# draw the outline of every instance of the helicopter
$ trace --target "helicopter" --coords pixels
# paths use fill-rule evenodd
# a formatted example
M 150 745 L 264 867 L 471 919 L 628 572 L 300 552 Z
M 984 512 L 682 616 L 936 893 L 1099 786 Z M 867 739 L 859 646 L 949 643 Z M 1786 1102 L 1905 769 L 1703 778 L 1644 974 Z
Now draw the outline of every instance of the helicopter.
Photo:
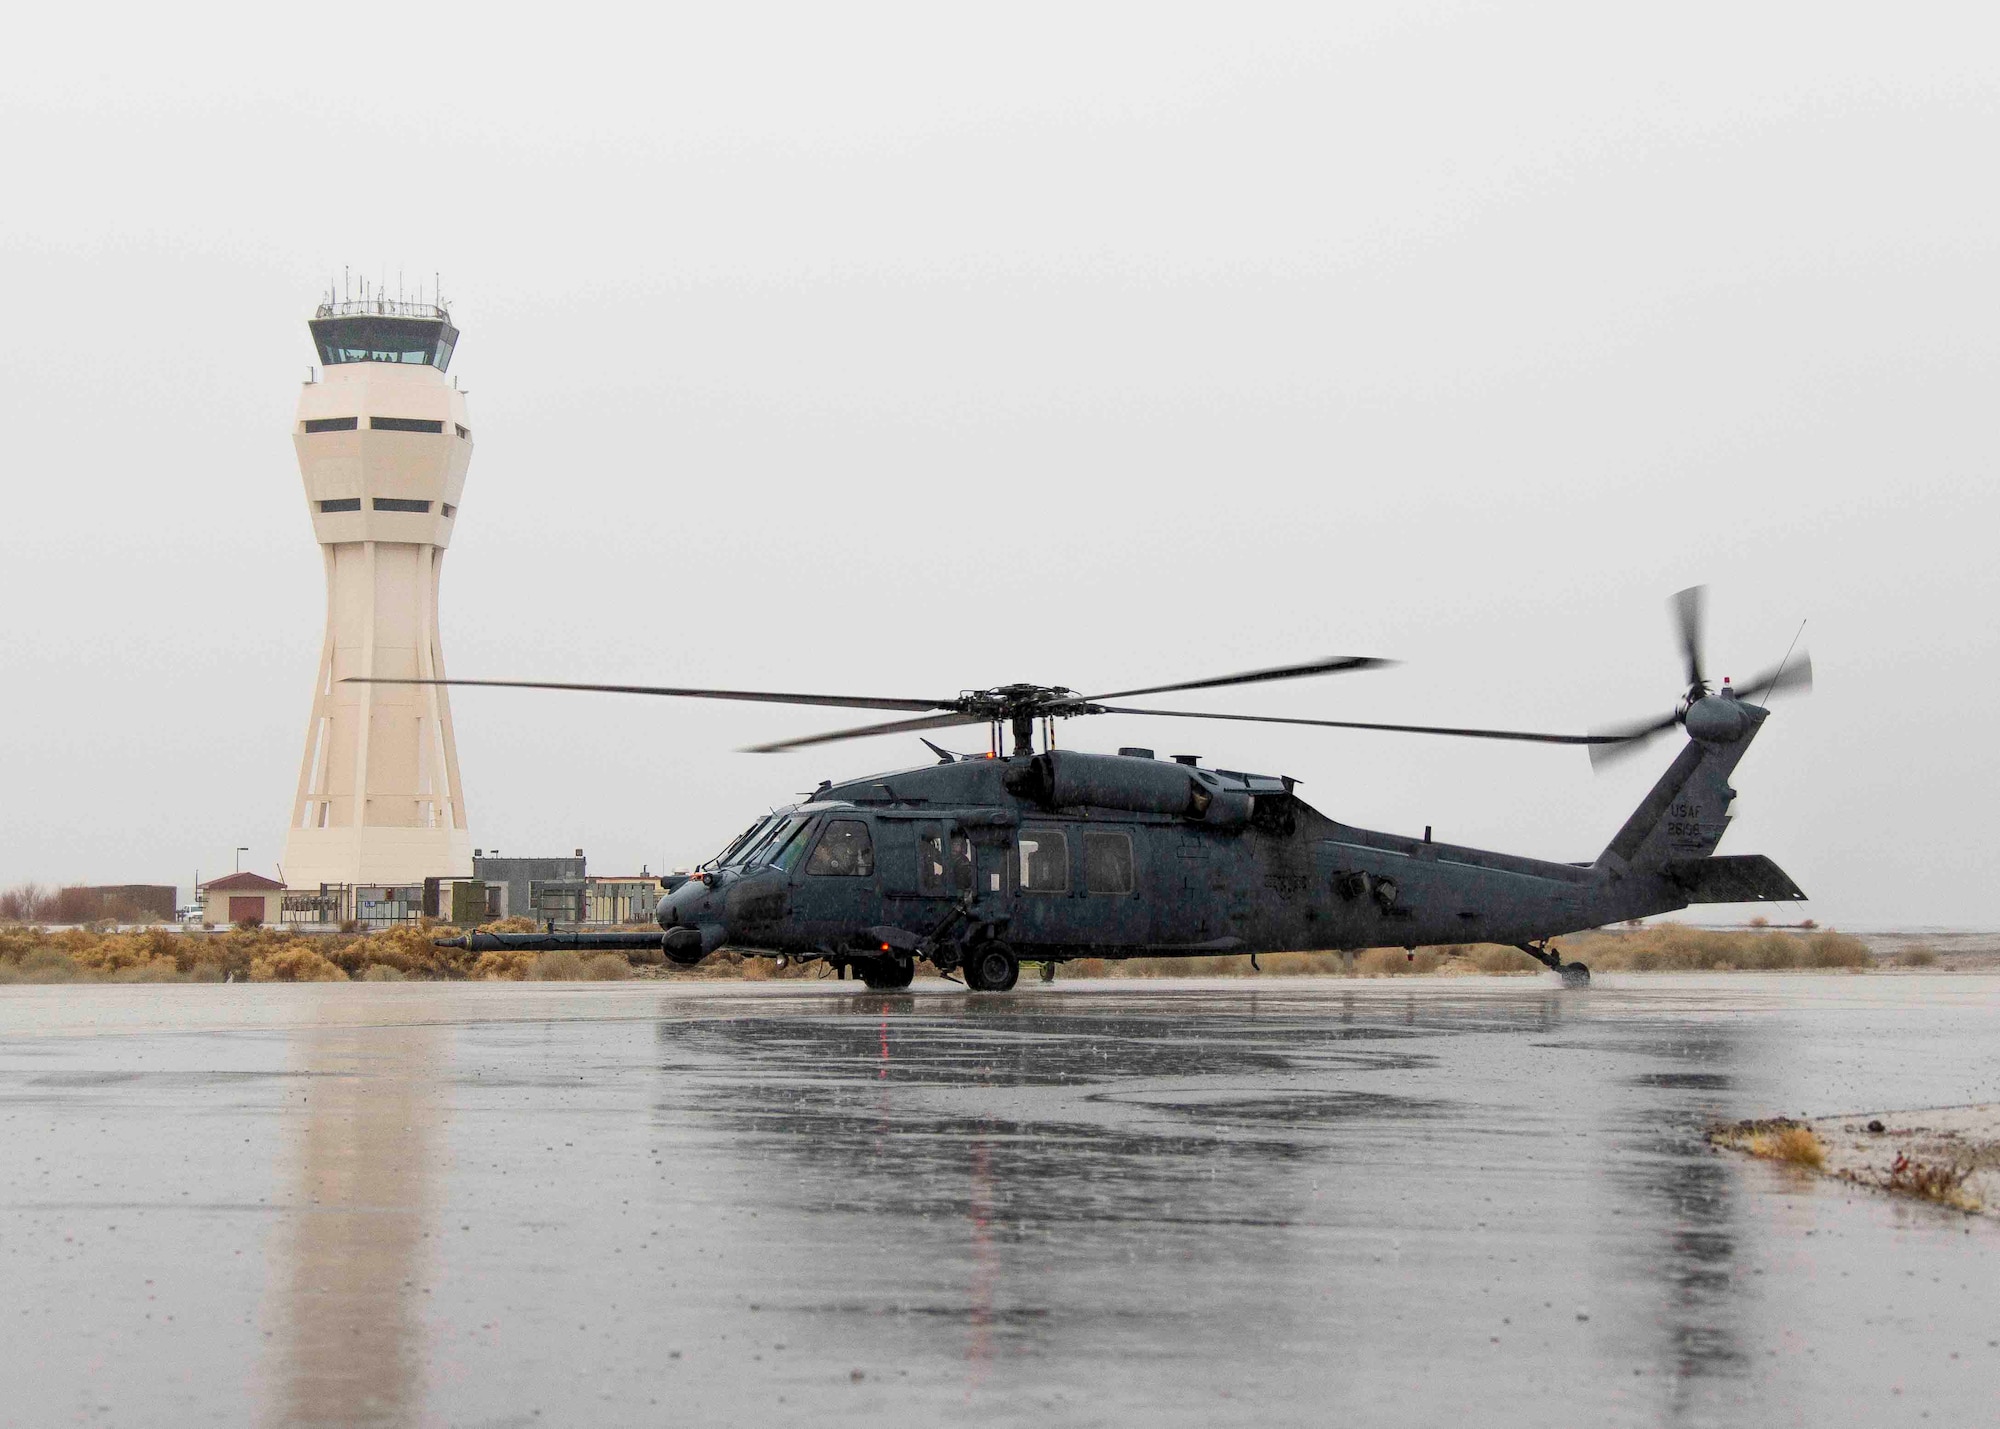
M 751 746 L 746 752 L 776 752 L 871 736 L 988 725 L 988 751 L 961 755 L 924 739 L 935 763 L 821 785 L 806 799 L 769 812 L 668 892 L 658 906 L 659 933 L 472 933 L 451 941 L 463 947 L 623 947 L 691 967 L 720 949 L 825 965 L 878 991 L 909 988 L 919 959 L 981 993 L 1014 989 L 1024 962 L 1039 963 L 1045 980 L 1068 959 L 1196 956 L 1480 943 L 1516 946 L 1572 986 L 1588 986 L 1589 969 L 1554 949 L 1555 936 L 1704 903 L 1799 900 L 1807 896 L 1765 855 L 1715 855 L 1730 817 L 1731 774 L 1768 717 L 1768 695 L 1812 687 L 1805 653 L 1741 685 L 1711 686 L 1703 671 L 1704 586 L 1670 598 L 1687 682 L 1670 713 L 1595 733 L 1571 734 L 1159 709 L 1112 701 L 1372 670 L 1394 662 L 1352 655 L 1087 696 L 1066 687 L 1015 683 L 933 700 L 652 686 L 467 679 L 373 681 L 566 690 L 918 712 L 910 717 Z M 1549 861 L 1345 825 L 1306 804 L 1291 777 L 1218 768 L 1128 745 L 1112 755 L 1056 747 L 1058 722 L 1102 714 L 1207 719 L 1583 746 L 1598 765 L 1678 729 L 1686 737 L 1674 760 L 1596 858 L 1578 864 Z

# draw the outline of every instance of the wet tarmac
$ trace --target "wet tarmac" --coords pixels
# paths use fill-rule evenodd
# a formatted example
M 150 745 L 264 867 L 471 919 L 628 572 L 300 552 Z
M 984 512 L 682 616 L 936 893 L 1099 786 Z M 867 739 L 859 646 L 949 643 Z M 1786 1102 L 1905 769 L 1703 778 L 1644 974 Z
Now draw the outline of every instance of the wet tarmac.
M 1992 976 L 1607 977 L 1581 994 L 1539 978 L 1067 983 L 972 999 L 941 983 L 890 996 L 839 983 L 0 988 L 0 1334 L 8 1366 L 0 1424 L 659 1424 L 1972 1424 L 2000 1419 L 2000 1227 L 1709 1150 L 1700 1132 L 1711 1119 L 2000 1100 L 2000 979 Z

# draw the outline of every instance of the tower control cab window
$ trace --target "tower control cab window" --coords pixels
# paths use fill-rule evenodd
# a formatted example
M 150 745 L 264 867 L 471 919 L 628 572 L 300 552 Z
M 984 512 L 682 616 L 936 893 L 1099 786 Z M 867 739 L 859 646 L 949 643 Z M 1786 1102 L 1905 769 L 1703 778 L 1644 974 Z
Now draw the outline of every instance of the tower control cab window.
M 874 869 L 872 840 L 866 823 L 860 820 L 834 819 L 829 822 L 805 865 L 805 872 L 810 875 L 829 876 L 872 876 Z
M 322 364 L 330 366 L 360 362 L 430 365 L 441 371 L 447 370 L 459 333 L 436 309 L 430 317 L 405 314 L 337 312 L 325 306 L 309 324 Z
M 1085 888 L 1091 894 L 1131 894 L 1135 889 L 1132 840 L 1127 833 L 1090 831 L 1082 834 Z
M 1042 829 L 1023 829 L 1018 840 L 1018 869 L 1019 887 L 1025 892 L 1064 892 L 1069 887 L 1067 837 L 1061 831 Z

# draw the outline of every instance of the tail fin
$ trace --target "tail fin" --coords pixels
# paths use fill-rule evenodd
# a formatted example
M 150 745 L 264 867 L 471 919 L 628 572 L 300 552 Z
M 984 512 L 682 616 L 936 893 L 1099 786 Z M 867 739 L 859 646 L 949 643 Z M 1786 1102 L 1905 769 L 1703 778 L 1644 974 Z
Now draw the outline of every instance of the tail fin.
M 1599 866 L 1664 873 L 1669 865 L 1706 858 L 1714 852 L 1729 822 L 1728 805 L 1735 795 L 1727 780 L 1768 714 L 1764 708 L 1744 702 L 1735 706 L 1743 719 L 1740 736 L 1725 744 L 1692 737 L 1597 860 Z

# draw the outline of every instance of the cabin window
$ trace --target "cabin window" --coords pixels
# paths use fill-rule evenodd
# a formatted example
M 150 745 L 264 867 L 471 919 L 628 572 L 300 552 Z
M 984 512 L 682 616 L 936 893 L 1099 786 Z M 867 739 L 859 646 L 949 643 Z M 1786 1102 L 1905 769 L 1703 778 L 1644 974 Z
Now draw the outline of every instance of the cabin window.
M 918 828 L 918 888 L 921 893 L 943 895 L 946 891 L 946 872 L 943 827 L 937 824 L 923 824 Z
M 946 839 L 942 825 L 929 823 L 918 826 L 918 888 L 921 893 L 942 896 L 972 888 L 973 865 L 970 841 L 962 832 L 955 831 Z
M 1068 889 L 1068 862 L 1066 837 L 1062 832 L 1054 830 L 1024 829 L 1018 838 L 1018 872 L 1020 889 L 1031 892 L 1060 892 Z
M 1133 850 L 1130 835 L 1120 832 L 1085 832 L 1082 836 L 1085 886 L 1087 892 L 1094 894 L 1131 894 L 1135 888 Z
M 872 876 L 874 869 L 872 842 L 866 823 L 860 820 L 836 819 L 829 822 L 805 866 L 806 874 L 826 876 Z

